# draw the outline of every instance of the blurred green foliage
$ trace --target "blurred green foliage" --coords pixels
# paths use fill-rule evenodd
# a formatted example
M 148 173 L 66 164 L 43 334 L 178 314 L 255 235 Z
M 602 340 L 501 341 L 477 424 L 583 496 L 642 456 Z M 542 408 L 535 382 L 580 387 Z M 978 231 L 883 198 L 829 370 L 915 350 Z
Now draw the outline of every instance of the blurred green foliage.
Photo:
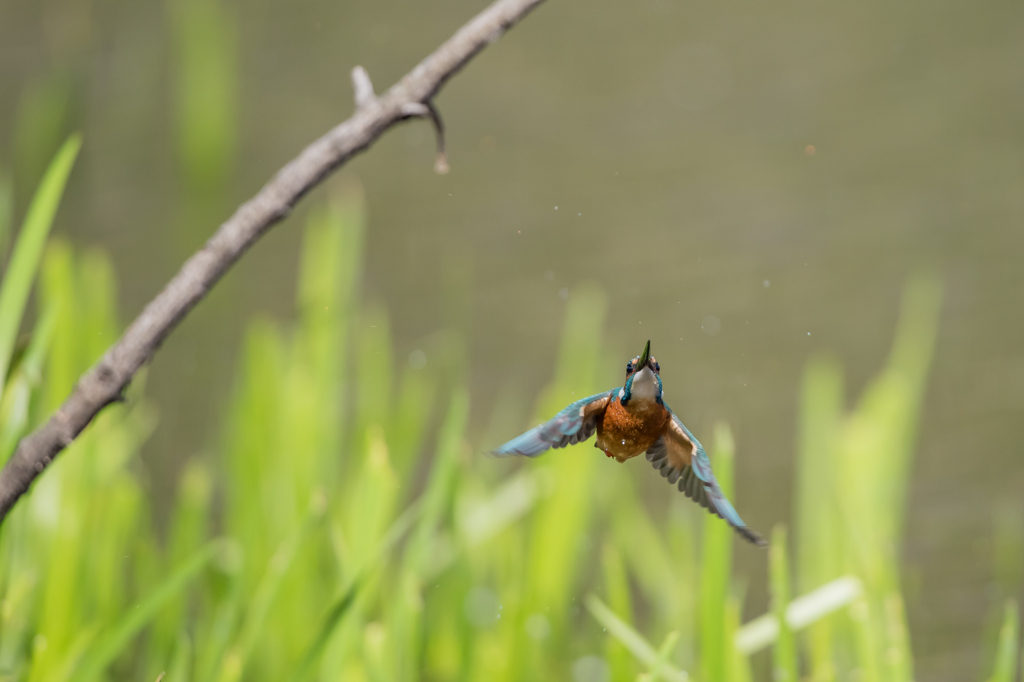
M 652 512 L 627 476 L 608 476 L 588 445 L 516 465 L 483 457 L 467 430 L 464 345 L 455 334 L 438 335 L 414 363 L 395 365 L 386 310 L 359 298 L 365 218 L 358 194 L 336 196 L 313 213 L 306 224 L 295 321 L 253 320 L 239 359 L 236 387 L 211 455 L 187 462 L 177 483 L 177 503 L 163 531 L 156 528 L 146 491 L 168 482 L 146 480 L 134 457 L 157 421 L 138 377 L 126 404 L 107 409 L 58 459 L 8 518 L 0 534 L 0 679 L 36 681 L 113 679 L 224 682 L 239 680 L 576 680 L 751 680 L 753 652 L 772 644 L 771 678 L 903 682 L 913 679 L 912 656 L 901 590 L 898 554 L 910 464 L 938 316 L 939 288 L 930 277 L 911 281 L 890 361 L 851 411 L 844 408 L 841 368 L 826 358 L 808 364 L 802 397 L 793 566 L 784 525 L 775 528 L 770 554 L 771 613 L 742 626 L 743 587 L 732 578 L 733 532 L 677 495 L 666 515 Z M 39 314 L 27 346 L 8 372 L 0 407 L 4 459 L 27 428 L 49 414 L 118 333 L 114 274 L 106 257 L 51 241 L 39 270 Z M 603 385 L 605 300 L 600 288 L 580 287 L 569 302 L 557 371 L 535 412 L 544 416 Z M 11 359 L 27 296 L 78 142 L 72 139 L 55 157 L 20 234 L 0 292 L 0 359 Z M 1016 604 L 1007 605 L 991 679 L 1013 681 L 1020 647 Z M 711 453 L 723 490 L 732 497 L 734 461 L 743 451 L 724 423 L 715 428 Z M 999 570 L 1012 582 L 1016 544 L 1006 541 Z
M 221 191 L 228 177 L 234 157 L 237 138 L 237 112 L 238 106 L 237 23 L 226 4 L 217 0 L 171 0 L 167 5 L 170 19 L 175 85 L 176 148 L 186 188 L 207 198 Z

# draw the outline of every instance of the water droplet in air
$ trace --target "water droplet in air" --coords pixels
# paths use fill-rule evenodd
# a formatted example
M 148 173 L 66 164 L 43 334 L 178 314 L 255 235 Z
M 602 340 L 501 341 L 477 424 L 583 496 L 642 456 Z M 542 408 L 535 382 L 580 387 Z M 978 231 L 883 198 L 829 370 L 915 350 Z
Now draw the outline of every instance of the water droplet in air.
M 766 278 L 763 282 L 763 286 L 767 289 L 770 285 L 770 281 L 767 279 Z

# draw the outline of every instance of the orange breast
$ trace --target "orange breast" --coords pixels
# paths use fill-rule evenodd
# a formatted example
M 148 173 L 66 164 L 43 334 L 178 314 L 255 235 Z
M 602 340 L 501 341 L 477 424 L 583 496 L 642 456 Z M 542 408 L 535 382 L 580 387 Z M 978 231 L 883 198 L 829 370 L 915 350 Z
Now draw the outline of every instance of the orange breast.
M 653 402 L 643 403 L 633 400 L 624 408 L 616 395 L 609 404 L 602 419 L 597 423 L 597 433 L 596 446 L 621 462 L 645 452 L 663 434 L 669 418 L 669 413 L 663 406 Z

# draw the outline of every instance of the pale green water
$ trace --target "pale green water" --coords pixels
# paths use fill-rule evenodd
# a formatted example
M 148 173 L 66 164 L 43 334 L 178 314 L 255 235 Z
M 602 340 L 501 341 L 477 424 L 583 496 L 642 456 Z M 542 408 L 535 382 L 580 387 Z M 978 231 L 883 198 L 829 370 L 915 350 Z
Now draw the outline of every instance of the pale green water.
M 947 287 L 943 319 L 918 455 L 908 528 L 906 575 L 919 679 L 979 677 L 978 638 L 991 601 L 992 509 L 1024 498 L 1024 327 L 1019 310 L 1024 287 L 1024 9 L 1018 4 L 924 3 L 568 3 L 551 0 L 448 85 L 437 101 L 449 127 L 450 175 L 432 173 L 433 137 L 421 122 L 397 129 L 345 170 L 365 187 L 370 216 L 365 296 L 387 304 L 398 347 L 409 354 L 440 329 L 457 326 L 468 334 L 474 422 L 482 430 L 500 389 L 510 385 L 526 401 L 544 384 L 554 361 L 564 306 L 560 293 L 597 279 L 609 294 L 613 325 L 606 329 L 615 372 L 651 338 L 671 402 L 700 437 L 722 416 L 737 431 L 739 503 L 748 522 L 765 530 L 789 514 L 797 389 L 803 364 L 815 351 L 832 350 L 849 368 L 851 396 L 881 364 L 890 344 L 902 282 L 919 265 L 938 268 Z M 348 69 L 363 63 L 381 91 L 480 7 L 480 3 L 246 3 L 231 7 L 224 24 L 236 28 L 237 54 L 227 34 L 212 37 L 237 63 L 237 96 L 223 95 L 229 143 L 218 149 L 227 180 L 187 179 L 176 163 L 180 34 L 172 30 L 170 4 L 10 0 L 0 7 L 0 168 L 14 168 L 20 216 L 26 191 L 67 130 L 83 129 L 86 145 L 58 222 L 58 234 L 111 251 L 121 280 L 122 310 L 133 316 L 236 203 L 250 196 L 281 163 L 352 110 Z M 291 316 L 298 238 L 294 219 L 274 230 L 168 344 L 149 375 L 149 391 L 161 409 L 161 424 L 145 454 L 156 494 L 177 461 L 210 443 L 233 370 L 243 321 L 257 311 Z

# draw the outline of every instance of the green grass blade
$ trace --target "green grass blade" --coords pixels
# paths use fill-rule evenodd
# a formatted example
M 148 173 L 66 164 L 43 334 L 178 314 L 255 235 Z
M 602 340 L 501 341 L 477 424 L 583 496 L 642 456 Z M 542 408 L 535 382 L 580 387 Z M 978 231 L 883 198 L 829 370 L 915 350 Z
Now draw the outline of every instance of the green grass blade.
M 147 597 L 127 612 L 124 618 L 104 635 L 80 666 L 73 678 L 81 682 L 88 682 L 100 674 L 116 659 L 143 627 L 149 623 L 166 603 L 177 595 L 216 555 L 221 546 L 221 541 L 212 541 L 176 570 L 150 593 Z
M 41 383 L 41 374 L 56 324 L 56 308 L 50 305 L 36 325 L 29 345 L 17 368 L 12 373 L 11 380 L 4 388 L 3 398 L 0 402 L 0 465 L 6 462 L 27 429 L 32 399 Z
M 808 363 L 804 373 L 800 404 L 800 439 L 797 477 L 798 503 L 795 513 L 796 566 L 797 588 L 807 594 L 844 571 L 843 539 L 845 531 L 837 502 L 838 475 L 837 446 L 843 416 L 844 384 L 842 367 L 836 361 L 826 358 L 817 358 Z M 833 622 L 824 618 L 811 627 L 806 636 L 811 677 L 817 682 L 833 682 L 835 678 Z
M 417 523 L 423 513 L 424 505 L 417 501 L 408 507 L 391 525 L 383 535 L 377 545 L 368 555 L 364 563 L 355 570 L 353 578 L 329 610 L 314 639 L 291 678 L 295 682 L 308 679 L 335 631 L 351 608 L 367 575 L 373 572 L 378 564 L 401 540 Z
M 205 463 L 196 458 L 186 462 L 179 481 L 177 499 L 170 521 L 169 544 L 167 557 L 172 565 L 180 564 L 205 544 L 209 534 L 209 520 L 213 486 L 212 475 Z M 187 612 L 188 598 L 177 601 L 164 609 L 156 621 L 150 640 L 153 646 L 160 647 L 169 654 L 180 647 L 181 623 Z
M 77 632 L 64 654 L 61 661 L 56 665 L 49 679 L 62 681 L 74 679 L 72 673 L 95 640 L 97 635 L 97 626 L 91 626 Z
M 992 675 L 987 682 L 1013 682 L 1017 666 L 1020 643 L 1020 627 L 1018 606 L 1016 600 L 1009 600 L 1006 605 L 1004 619 L 1000 632 L 998 646 Z
M 626 623 L 632 618 L 632 604 L 627 573 L 620 553 L 612 542 L 605 542 L 602 552 L 602 562 L 605 586 L 609 605 Z M 626 680 L 635 678 L 634 666 L 624 646 L 615 637 L 609 637 L 606 649 L 606 656 L 613 680 Z M 674 633 L 677 641 L 679 633 Z
M 293 682 L 302 682 L 310 677 L 316 664 L 333 634 L 345 615 L 351 608 L 359 593 L 360 583 L 357 579 L 347 588 L 331 607 L 313 642 L 291 678 Z
M 200 682 L 209 682 L 215 679 L 230 644 L 232 635 L 236 630 L 243 599 L 243 573 L 244 549 L 236 545 L 231 545 L 231 554 L 225 553 L 225 558 L 229 559 L 221 569 L 226 573 L 227 583 L 223 592 L 217 603 L 207 611 L 204 631 L 197 637 L 196 645 L 197 652 L 194 679 Z
M 796 652 L 793 634 L 789 627 L 786 611 L 789 604 L 790 580 L 786 543 L 787 535 L 785 526 L 781 524 L 774 527 L 769 557 L 770 571 L 772 609 L 778 631 L 773 657 L 773 679 L 777 682 L 796 682 L 798 677 Z
M 829 583 L 813 591 L 794 600 L 786 609 L 786 620 L 791 630 L 797 631 L 815 623 L 832 613 L 851 604 L 863 595 L 863 587 L 860 581 L 852 576 L 845 576 Z M 751 620 L 737 631 L 735 641 L 736 648 L 747 655 L 751 655 L 775 642 L 778 635 L 778 623 L 774 614 L 770 613 Z
M 666 636 L 657 653 L 657 659 L 654 665 L 648 674 L 649 678 L 649 682 L 658 682 L 663 679 L 662 672 L 669 663 L 676 648 L 679 641 L 679 633 L 676 631 L 671 631 Z M 613 679 L 631 679 L 628 677 L 616 677 L 613 671 Z
M 902 595 L 897 590 L 887 595 L 884 602 L 884 607 L 888 640 L 886 644 L 886 660 L 889 670 L 889 682 L 910 682 L 914 681 L 912 654 L 910 644 L 910 638 Z
M 38 269 L 44 247 L 72 167 L 81 146 L 81 137 L 76 134 L 68 138 L 54 158 L 46 172 L 31 202 L 0 288 L 0 381 L 5 381 L 15 342 L 29 294 Z
M 233 682 L 241 677 L 263 630 L 275 599 L 279 592 L 286 576 L 303 542 L 316 522 L 321 518 L 326 510 L 326 500 L 314 499 L 307 519 L 288 537 L 282 542 L 269 561 L 263 577 L 250 601 L 236 641 L 223 660 L 219 679 L 223 682 Z
M 0 611 L 0 631 L 4 635 L 0 640 L 0 670 L 14 669 L 27 646 L 33 624 L 29 622 L 33 614 L 33 597 L 37 579 L 34 572 L 29 569 L 22 569 L 13 574 L 0 574 L 3 603 L 3 607 Z M 6 572 L 15 566 L 20 556 L 10 557 L 3 567 Z M 9 543 L 11 538 L 10 521 L 8 521 L 4 539 Z M 17 547 L 11 553 L 21 554 L 25 550 L 21 547 Z M 22 520 L 12 516 L 12 520 Z
M 884 678 L 882 671 L 881 648 L 878 644 L 880 624 L 874 620 L 868 597 L 864 596 L 854 601 L 850 608 L 850 620 L 852 632 L 852 644 L 856 653 L 861 672 L 860 679 L 864 682 L 883 682 Z
M 705 515 L 704 524 L 703 551 L 700 581 L 700 659 L 703 680 L 720 680 L 724 678 L 726 652 L 724 638 L 725 627 L 724 620 L 725 608 L 731 575 L 733 531 L 715 515 Z M 735 449 L 731 432 L 725 423 L 716 424 L 712 463 L 716 476 L 725 495 L 735 501 L 733 493 L 733 461 Z
M 175 81 L 175 118 L 177 138 L 177 150 L 183 173 L 190 189 L 208 194 L 222 188 L 229 175 L 237 144 L 238 98 L 238 32 L 235 18 L 226 3 L 201 0 L 183 0 L 169 3 L 170 12 L 171 42 Z
M 447 557 L 454 553 L 438 550 L 443 543 L 442 524 L 449 512 L 464 451 L 465 431 L 469 408 L 468 392 L 459 386 L 453 393 L 448 413 L 439 433 L 436 453 L 425 489 L 421 496 L 422 514 L 408 542 L 401 571 L 395 581 L 388 620 L 389 638 L 393 653 L 393 678 L 399 680 L 416 680 L 420 664 L 424 634 L 422 585 L 450 561 Z
M 571 603 L 581 577 L 580 564 L 585 557 L 583 541 L 588 534 L 595 502 L 592 478 L 601 462 L 593 455 L 593 447 L 580 445 L 554 456 L 538 458 L 530 467 L 545 470 L 553 483 L 554 493 L 541 500 L 531 516 L 524 555 L 525 591 L 518 613 L 524 618 L 533 613 L 543 613 L 550 621 L 552 642 L 568 643 L 573 633 L 569 623 Z M 546 419 L 572 401 L 596 391 L 600 352 L 607 305 L 603 292 L 595 286 L 579 285 L 569 300 L 555 382 L 548 387 L 539 403 L 538 413 Z M 499 679 L 512 680 L 545 676 L 546 662 L 544 652 L 525 638 L 525 625 L 516 633 L 515 645 L 509 654 L 510 664 Z
M 191 674 L 192 670 L 192 645 L 188 636 L 184 633 L 179 633 L 166 674 L 161 682 L 189 682 L 192 678 Z
M 426 488 L 421 498 L 422 514 L 410 541 L 406 554 L 406 566 L 421 575 L 430 573 L 433 567 L 429 565 L 431 557 L 435 554 L 432 550 L 438 529 L 452 495 L 463 445 L 469 409 L 468 391 L 459 387 L 453 394 L 449 411 L 438 437 L 437 453 Z
M 355 435 L 362 436 L 370 425 L 383 426 L 389 423 L 393 412 L 393 381 L 394 369 L 391 354 L 392 343 L 389 317 L 385 308 L 380 305 L 371 305 L 359 315 L 359 327 L 356 337 L 356 360 L 355 367 L 358 422 Z
M 658 671 L 659 676 L 669 682 L 687 682 L 689 675 L 660 659 L 659 653 L 641 634 L 620 619 L 595 595 L 589 594 L 585 599 L 585 605 L 593 617 L 628 649 L 638 661 L 650 668 L 655 668 L 659 666 Z
M 726 654 L 725 668 L 726 672 L 725 680 L 729 682 L 752 682 L 752 673 L 749 659 L 747 655 L 737 647 L 732 647 Z M 726 642 L 734 642 L 741 624 L 741 599 L 735 595 L 730 595 L 727 600 L 725 612 L 725 630 Z

